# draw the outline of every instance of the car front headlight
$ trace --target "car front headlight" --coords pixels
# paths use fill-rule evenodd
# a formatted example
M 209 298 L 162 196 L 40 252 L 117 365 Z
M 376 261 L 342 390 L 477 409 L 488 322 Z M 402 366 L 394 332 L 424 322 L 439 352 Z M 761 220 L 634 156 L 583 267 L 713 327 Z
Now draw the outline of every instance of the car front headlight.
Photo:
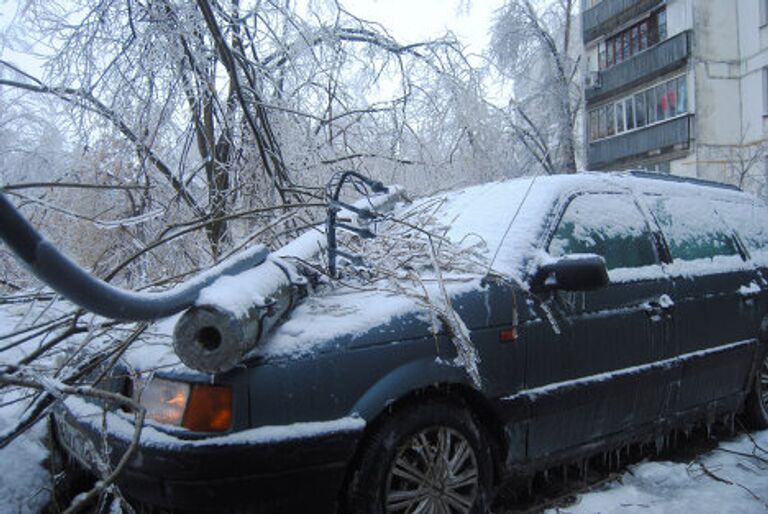
M 232 392 L 229 387 L 204 384 L 194 384 L 158 378 L 152 378 L 147 380 L 140 380 L 134 383 L 133 398 L 146 409 L 146 417 L 159 423 L 177 426 L 200 432 L 222 432 L 230 429 L 232 418 Z

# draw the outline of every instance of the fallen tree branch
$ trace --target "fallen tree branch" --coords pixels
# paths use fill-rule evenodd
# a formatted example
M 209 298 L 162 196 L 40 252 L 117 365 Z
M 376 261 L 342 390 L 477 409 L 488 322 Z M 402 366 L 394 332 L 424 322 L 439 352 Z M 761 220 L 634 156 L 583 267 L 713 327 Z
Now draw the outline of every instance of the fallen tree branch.
M 27 183 L 7 184 L 0 187 L 0 191 L 9 191 L 26 189 L 47 188 L 59 188 L 82 189 L 111 190 L 146 190 L 149 186 L 141 185 L 119 185 L 97 184 L 76 183 L 66 182 L 29 182 Z
M 765 509 L 768 510 L 768 504 L 761 497 L 756 494 L 750 489 L 742 484 L 725 479 L 718 476 L 708 468 L 704 463 L 700 462 L 696 462 L 701 469 L 705 475 L 718 482 L 723 483 L 727 485 L 734 485 L 739 487 L 746 491 L 751 496 L 757 501 L 762 504 Z
M 37 93 L 53 95 L 68 103 L 79 105 L 85 109 L 99 115 L 114 125 L 141 153 L 145 154 L 154 167 L 166 178 L 179 196 L 198 216 L 204 216 L 205 212 L 197 203 L 194 198 L 184 185 L 174 174 L 171 169 L 117 114 L 87 91 L 70 88 L 58 88 L 45 85 L 38 79 L 29 74 L 24 72 L 14 65 L 4 60 L 0 60 L 1 64 L 24 76 L 33 83 L 23 82 L 0 78 L 0 86 L 5 86 Z

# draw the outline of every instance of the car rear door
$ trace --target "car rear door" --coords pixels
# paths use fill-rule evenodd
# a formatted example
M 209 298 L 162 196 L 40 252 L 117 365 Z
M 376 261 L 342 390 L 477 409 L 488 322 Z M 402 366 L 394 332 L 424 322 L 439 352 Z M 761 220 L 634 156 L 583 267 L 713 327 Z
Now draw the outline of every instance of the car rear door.
M 681 196 L 670 194 L 645 196 L 646 201 L 660 227 L 668 246 L 671 262 L 665 267 L 673 282 L 673 318 L 674 344 L 668 357 L 675 357 L 673 389 L 671 393 L 670 414 L 681 414 L 693 408 L 719 401 L 728 409 L 733 409 L 736 394 L 745 390 L 756 347 L 759 322 L 758 310 L 753 294 L 761 290 L 761 278 L 757 270 L 742 252 L 733 232 L 716 211 L 714 202 L 705 195 L 706 191 L 702 188 L 701 194 Z
M 722 198 L 715 201 L 715 208 L 729 226 L 738 236 L 741 242 L 761 276 L 762 280 L 759 284 L 753 285 L 741 291 L 743 295 L 755 299 L 758 316 L 762 319 L 768 312 L 768 206 L 763 202 L 753 197 L 746 195 L 741 195 L 737 197 Z
M 552 326 L 550 334 L 528 348 L 527 387 L 533 400 L 528 442 L 529 457 L 536 458 L 585 443 L 655 419 L 663 412 L 668 386 L 668 371 L 659 362 L 667 353 L 669 332 L 667 308 L 671 285 L 660 265 L 659 253 L 650 225 L 629 193 L 588 193 L 574 196 L 567 205 L 547 247 L 548 253 L 554 258 L 571 254 L 594 253 L 605 257 L 611 284 L 598 290 L 586 292 L 555 292 L 543 297 L 541 307 Z

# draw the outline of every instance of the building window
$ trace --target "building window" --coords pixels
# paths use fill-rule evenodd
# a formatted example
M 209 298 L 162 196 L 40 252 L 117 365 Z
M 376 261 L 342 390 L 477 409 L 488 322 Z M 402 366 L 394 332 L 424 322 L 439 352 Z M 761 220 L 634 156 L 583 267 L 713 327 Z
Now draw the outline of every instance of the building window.
M 634 96 L 635 115 L 636 121 L 636 127 L 641 128 L 645 126 L 647 117 L 646 109 L 645 104 L 646 97 L 645 93 L 639 93 Z
M 768 25 L 768 0 L 759 0 L 759 4 L 760 14 L 759 12 L 760 26 L 762 26 Z
M 624 110 L 626 118 L 626 130 L 631 130 L 635 128 L 634 102 L 632 96 L 624 101 Z
M 645 170 L 650 172 L 654 172 L 662 174 L 671 174 L 671 161 L 663 161 L 659 162 L 650 164 L 642 164 L 636 165 L 637 169 Z
M 663 9 L 657 13 L 658 35 L 658 41 L 662 41 L 666 39 L 667 33 L 666 10 Z
M 680 115 L 688 112 L 687 99 L 687 78 L 686 75 L 676 78 L 677 84 L 677 109 L 676 114 Z
M 640 94 L 645 94 L 646 103 L 647 121 L 649 125 L 656 122 L 656 112 L 657 114 L 656 105 L 657 104 L 656 89 L 652 88 Z
M 617 133 L 621 133 L 625 131 L 625 119 L 624 102 L 619 102 L 615 104 L 616 130 Z
M 666 10 L 662 9 L 652 14 L 646 19 L 608 38 L 599 45 L 599 66 L 601 70 L 609 68 L 666 39 L 667 32 L 666 21 Z
M 598 139 L 600 132 L 601 113 L 599 109 L 596 109 L 589 112 L 588 124 L 589 136 L 590 140 Z
M 686 114 L 688 110 L 687 99 L 687 78 L 685 74 L 641 91 L 591 110 L 588 117 L 588 131 L 590 142 L 641 128 Z M 764 84 L 764 96 L 768 97 L 768 66 L 763 70 Z

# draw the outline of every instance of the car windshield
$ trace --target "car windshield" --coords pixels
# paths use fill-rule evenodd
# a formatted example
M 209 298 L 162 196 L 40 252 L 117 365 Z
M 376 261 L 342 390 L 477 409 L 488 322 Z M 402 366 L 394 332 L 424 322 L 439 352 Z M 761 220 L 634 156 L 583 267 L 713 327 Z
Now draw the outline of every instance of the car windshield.
M 545 254 L 541 248 L 540 236 L 547 225 L 552 222 L 553 207 L 558 200 L 566 197 L 569 191 L 583 187 L 585 180 L 599 182 L 608 188 L 612 188 L 604 177 L 579 175 L 566 177 L 561 175 L 557 177 L 543 176 L 485 184 L 431 197 L 418 203 L 434 202 L 435 206 L 435 215 L 440 225 L 447 227 L 446 236 L 456 243 L 462 245 L 472 245 L 479 239 L 485 243 L 483 251 L 492 269 L 499 273 L 521 279 L 537 264 L 531 257 Z

